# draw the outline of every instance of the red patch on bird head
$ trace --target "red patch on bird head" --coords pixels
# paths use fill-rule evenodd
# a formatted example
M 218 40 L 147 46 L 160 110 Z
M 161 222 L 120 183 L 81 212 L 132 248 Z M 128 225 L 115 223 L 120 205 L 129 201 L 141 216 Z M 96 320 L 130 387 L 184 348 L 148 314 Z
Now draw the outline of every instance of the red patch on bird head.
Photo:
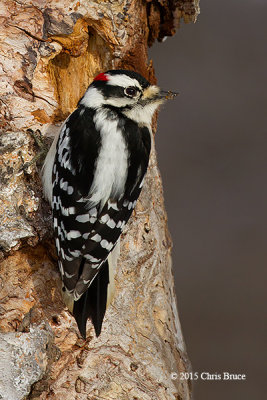
M 109 80 L 107 75 L 105 73 L 101 73 L 95 77 L 94 80 L 95 81 L 107 81 Z

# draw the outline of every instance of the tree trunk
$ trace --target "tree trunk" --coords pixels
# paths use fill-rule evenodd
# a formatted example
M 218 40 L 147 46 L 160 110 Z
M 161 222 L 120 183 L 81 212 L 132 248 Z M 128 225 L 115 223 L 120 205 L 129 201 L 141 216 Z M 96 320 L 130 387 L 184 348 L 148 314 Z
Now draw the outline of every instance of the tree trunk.
M 190 383 L 181 379 L 180 372 L 190 369 L 178 318 L 171 266 L 171 245 L 163 202 L 162 187 L 153 147 L 148 174 L 136 210 L 123 234 L 119 264 L 116 276 L 116 294 L 113 302 L 107 311 L 100 337 L 96 339 L 92 326 L 86 342 L 80 338 L 74 319 L 65 308 L 60 295 L 60 280 L 52 235 L 51 214 L 48 204 L 43 200 L 38 166 L 31 166 L 23 173 L 20 165 L 31 160 L 38 150 L 28 129 L 47 138 L 54 135 L 63 119 L 72 111 L 95 75 L 108 69 L 133 69 L 155 83 L 154 67 L 147 60 L 147 46 L 167 35 L 173 35 L 182 17 L 186 22 L 194 21 L 198 13 L 198 0 L 143 1 L 145 0 L 96 1 L 38 0 L 34 1 L 2 0 L 0 10 L 2 31 L 0 40 L 2 81 L 1 96 L 1 121 L 0 152 L 1 156 L 0 227 L 1 264 L 0 289 L 0 398 L 9 400 L 26 399 L 153 400 L 190 399 Z

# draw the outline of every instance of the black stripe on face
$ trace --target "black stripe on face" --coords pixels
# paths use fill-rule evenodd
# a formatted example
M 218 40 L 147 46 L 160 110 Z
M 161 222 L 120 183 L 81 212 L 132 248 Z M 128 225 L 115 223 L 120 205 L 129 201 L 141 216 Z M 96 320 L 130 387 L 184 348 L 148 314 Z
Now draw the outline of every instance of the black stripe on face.
M 105 99 L 110 98 L 124 98 L 125 96 L 124 91 L 124 87 L 120 86 L 106 85 L 103 87 L 102 87 L 101 91 Z
M 104 85 L 100 82 L 101 83 L 95 82 L 94 85 L 98 84 L 100 86 L 100 90 L 102 94 L 105 99 L 118 98 L 124 98 L 129 99 L 138 100 L 139 97 L 141 92 L 139 87 L 133 86 L 126 87 L 113 85 Z M 127 89 L 129 89 L 130 88 L 132 89 L 136 92 L 131 95 L 127 94 Z

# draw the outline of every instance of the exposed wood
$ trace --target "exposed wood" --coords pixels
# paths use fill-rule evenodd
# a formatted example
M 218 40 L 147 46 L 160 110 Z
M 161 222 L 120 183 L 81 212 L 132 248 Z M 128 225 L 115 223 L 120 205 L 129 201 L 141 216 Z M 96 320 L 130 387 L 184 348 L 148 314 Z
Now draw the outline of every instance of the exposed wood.
M 0 139 L 1 171 L 0 210 L 1 232 L 0 309 L 0 341 L 10 344 L 9 351 L 16 356 L 18 346 L 21 350 L 20 367 L 20 375 L 9 364 L 10 379 L 0 381 L 0 393 L 3 399 L 22 399 L 26 394 L 28 399 L 89 399 L 174 400 L 190 398 L 189 382 L 179 380 L 179 372 L 189 370 L 189 364 L 178 318 L 171 266 L 171 242 L 168 231 L 160 178 L 153 149 L 149 170 L 140 200 L 123 236 L 120 261 L 116 277 L 116 296 L 104 319 L 103 331 L 97 340 L 91 326 L 86 343 L 80 337 L 74 320 L 65 308 L 60 296 L 60 283 L 52 234 L 49 205 L 42 199 L 42 190 L 37 168 L 31 165 L 25 174 L 21 169 L 22 163 L 30 161 L 36 153 L 37 147 L 27 130 L 40 131 L 45 138 L 55 135 L 63 119 L 72 111 L 94 76 L 101 71 L 113 68 L 134 69 L 155 83 L 155 76 L 152 64 L 147 61 L 147 46 L 167 35 L 173 35 L 182 17 L 187 22 L 195 20 L 199 11 L 197 0 L 183 1 L 143 1 L 139 0 L 103 1 L 31 0 L 23 1 L 3 0 L 0 9 L 2 31 L 0 37 L 0 67 L 3 83 L 0 92 L 1 135 Z M 34 349 L 40 343 L 40 355 L 23 347 L 26 342 Z M 0 370 L 6 367 L 0 359 Z

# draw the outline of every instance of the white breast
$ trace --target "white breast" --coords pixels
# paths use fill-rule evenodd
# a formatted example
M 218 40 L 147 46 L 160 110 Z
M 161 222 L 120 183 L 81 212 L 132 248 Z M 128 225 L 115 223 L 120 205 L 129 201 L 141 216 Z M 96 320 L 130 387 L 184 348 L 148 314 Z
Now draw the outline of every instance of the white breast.
M 88 205 L 91 207 L 99 203 L 103 206 L 109 198 L 120 198 L 124 193 L 128 167 L 128 152 L 122 132 L 118 125 L 118 120 L 115 118 L 109 117 L 108 111 L 99 109 L 94 116 L 94 121 L 96 128 L 100 133 L 101 139 L 101 145 L 99 154 L 96 163 L 94 177 L 88 198 Z

